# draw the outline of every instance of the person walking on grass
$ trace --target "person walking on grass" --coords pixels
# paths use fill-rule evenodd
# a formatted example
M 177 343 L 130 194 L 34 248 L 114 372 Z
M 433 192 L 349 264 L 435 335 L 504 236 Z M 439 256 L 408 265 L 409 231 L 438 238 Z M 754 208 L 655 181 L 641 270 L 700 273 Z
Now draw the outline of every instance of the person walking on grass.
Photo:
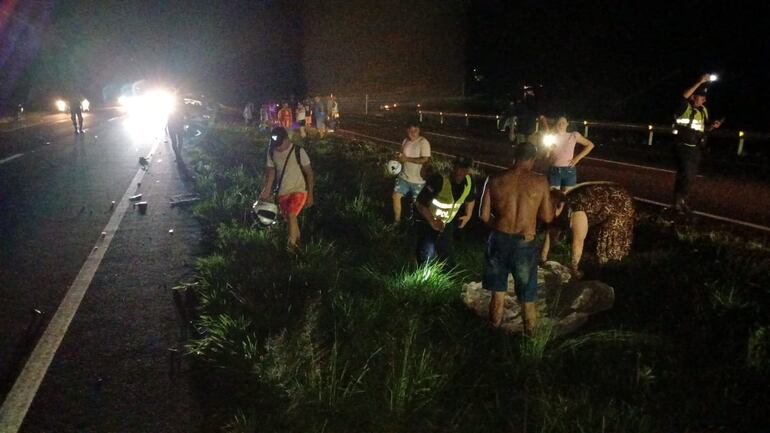
M 265 180 L 260 195 L 260 200 L 269 200 L 275 192 L 281 214 L 286 219 L 288 226 L 288 247 L 295 248 L 300 245 L 300 230 L 298 219 L 300 213 L 304 207 L 311 207 L 314 203 L 314 176 L 309 157 L 304 149 L 292 143 L 285 128 L 277 127 L 272 130 L 266 158 Z
M 476 196 L 475 185 L 469 173 L 473 163 L 470 158 L 459 157 L 454 160 L 452 172 L 448 175 L 437 174 L 429 178 L 417 198 L 416 205 L 418 211 L 422 218 L 418 220 L 417 229 L 418 233 L 417 254 L 417 260 L 420 265 L 436 258 L 447 261 L 450 267 L 453 265 L 453 254 L 454 250 L 453 239 L 455 227 L 461 230 L 466 226 L 472 215 L 475 204 Z
M 706 143 L 706 134 L 710 131 L 718 128 L 722 125 L 720 120 L 709 123 L 709 114 L 705 106 L 708 89 L 706 85 L 710 80 L 710 74 L 704 74 L 697 82 L 683 92 L 676 119 L 677 142 L 675 146 L 675 159 L 677 171 L 674 186 L 673 209 L 680 214 L 685 214 L 691 212 L 687 202 L 691 187 L 696 178 L 701 158 L 702 149 Z
M 488 178 L 483 191 L 480 213 L 480 219 L 490 226 L 492 230 L 487 241 L 484 272 L 482 285 L 486 289 L 492 291 L 489 308 L 489 319 L 492 326 L 497 328 L 501 326 L 504 308 L 505 294 L 508 288 L 508 275 L 513 273 L 516 295 L 520 302 L 523 315 L 525 332 L 531 336 L 537 321 L 537 312 L 535 302 L 537 298 L 537 283 L 538 245 L 535 239 L 537 219 L 549 224 L 553 218 L 553 211 L 549 193 L 550 189 L 546 177 L 532 172 L 537 152 L 536 147 L 530 141 L 516 146 L 514 153 L 515 163 L 512 167 L 500 174 Z
M 403 140 L 400 151 L 397 155 L 397 159 L 403 166 L 402 170 L 397 177 L 392 195 L 392 201 L 394 216 L 394 224 L 398 224 L 401 220 L 402 208 L 401 202 L 403 197 L 408 196 L 414 201 L 417 197 L 425 184 L 425 181 L 422 176 L 422 167 L 429 162 L 431 155 L 431 150 L 429 141 L 421 136 L 419 126 L 415 123 L 410 123 L 407 128 L 407 137 Z

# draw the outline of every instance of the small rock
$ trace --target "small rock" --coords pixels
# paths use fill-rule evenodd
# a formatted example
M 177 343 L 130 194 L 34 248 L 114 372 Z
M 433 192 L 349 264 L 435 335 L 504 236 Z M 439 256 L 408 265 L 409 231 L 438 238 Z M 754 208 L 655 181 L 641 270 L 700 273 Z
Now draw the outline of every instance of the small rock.
M 107 233 L 105 232 L 101 232 L 101 237 L 104 238 L 105 238 Z
M 173 235 L 174 233 L 174 229 L 169 229 L 169 234 Z

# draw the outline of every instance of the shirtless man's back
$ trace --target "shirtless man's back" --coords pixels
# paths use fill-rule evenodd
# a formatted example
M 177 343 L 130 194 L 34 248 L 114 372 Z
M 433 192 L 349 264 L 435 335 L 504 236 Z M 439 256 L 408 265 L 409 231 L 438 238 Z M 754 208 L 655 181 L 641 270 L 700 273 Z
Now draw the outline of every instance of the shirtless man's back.
M 549 186 L 546 177 L 532 172 L 536 150 L 532 143 L 523 143 L 516 148 L 516 164 L 505 172 L 489 179 L 484 190 L 480 216 L 493 230 L 489 237 L 485 259 L 485 265 L 483 285 L 487 289 L 494 292 L 490 302 L 490 320 L 493 326 L 499 327 L 501 323 L 505 293 L 507 289 L 508 274 L 513 274 L 517 296 L 522 304 L 526 330 L 531 333 L 534 329 L 536 318 L 535 300 L 537 299 L 537 260 L 538 246 L 535 241 L 537 217 L 547 223 L 552 221 L 554 215 L 549 195 Z

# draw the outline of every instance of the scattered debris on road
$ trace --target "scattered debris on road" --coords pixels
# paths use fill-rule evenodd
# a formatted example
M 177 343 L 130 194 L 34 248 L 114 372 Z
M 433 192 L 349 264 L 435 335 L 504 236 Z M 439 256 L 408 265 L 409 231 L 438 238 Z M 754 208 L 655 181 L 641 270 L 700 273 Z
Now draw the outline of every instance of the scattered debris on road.
M 200 195 L 193 193 L 187 194 L 179 194 L 174 196 L 169 202 L 172 207 L 177 206 L 184 205 L 196 202 L 200 200 Z

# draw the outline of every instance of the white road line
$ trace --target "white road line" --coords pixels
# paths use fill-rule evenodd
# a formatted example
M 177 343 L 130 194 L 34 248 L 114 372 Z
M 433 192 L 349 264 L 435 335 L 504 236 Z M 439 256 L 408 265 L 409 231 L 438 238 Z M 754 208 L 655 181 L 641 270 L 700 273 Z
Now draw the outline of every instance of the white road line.
M 698 211 L 692 211 L 692 213 L 701 216 L 721 221 L 744 226 L 763 231 L 770 232 L 770 227 L 760 225 L 744 221 L 738 220 L 709 213 Z M 659 206 L 664 207 L 668 207 L 670 204 L 663 203 L 653 200 L 643 198 L 639 197 L 634 197 L 635 200 L 645 203 Z
M 106 232 L 106 236 L 98 240 L 93 250 L 87 258 L 40 339 L 0 409 L 0 433 L 14 433 L 18 432 L 59 346 L 65 335 L 118 228 L 129 205 L 129 199 L 134 193 L 134 187 L 144 178 L 145 170 L 139 169 L 124 194 L 103 231 Z M 156 141 L 149 153 L 153 155 L 159 143 Z
M 13 160 L 22 156 L 23 156 L 23 153 L 18 153 L 20 154 L 15 154 L 4 159 L 0 160 L 0 164 L 2 164 Z
M 770 227 L 739 220 L 699 211 L 694 211 L 691 213 L 701 216 L 717 220 L 747 227 L 767 232 L 770 232 Z M 337 129 L 342 132 L 382 142 L 399 145 L 400 143 L 347 130 L 343 130 Z M 668 208 L 669 204 L 639 197 L 634 197 L 635 200 L 646 203 Z M 506 167 L 494 164 L 477 161 L 478 165 L 482 165 L 501 169 L 506 169 Z M 455 157 L 455 155 L 434 151 L 431 153 L 434 153 L 450 157 Z M 623 165 L 627 163 L 619 163 Z M 647 167 L 639 166 L 645 168 Z

